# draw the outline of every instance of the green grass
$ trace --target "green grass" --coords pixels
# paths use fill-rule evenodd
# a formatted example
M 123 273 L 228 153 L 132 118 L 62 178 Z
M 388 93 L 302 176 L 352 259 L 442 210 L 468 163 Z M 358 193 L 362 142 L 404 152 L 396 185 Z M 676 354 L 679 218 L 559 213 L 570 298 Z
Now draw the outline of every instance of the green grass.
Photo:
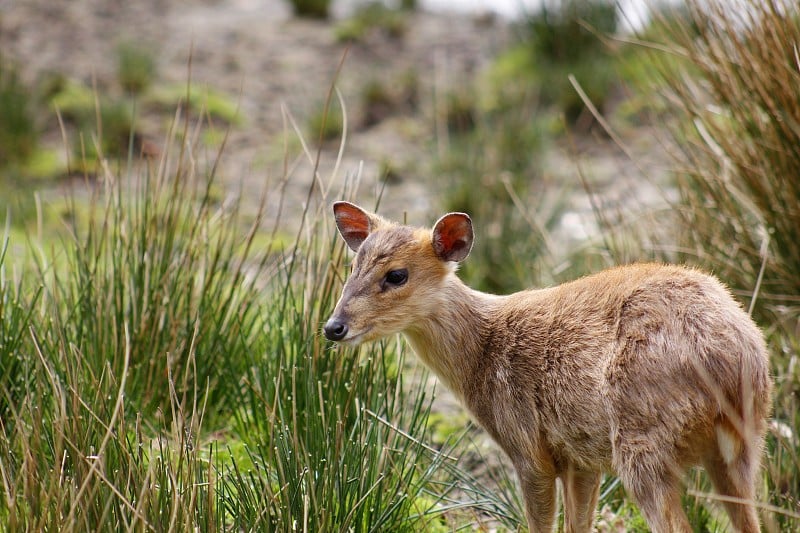
M 0 530 L 223 531 L 449 531 L 472 528 L 515 532 L 525 520 L 510 469 L 489 467 L 467 431 L 431 412 L 431 395 L 425 372 L 408 360 L 397 338 L 355 351 L 328 344 L 318 333 L 340 292 L 347 259 L 329 216 L 304 215 L 295 234 L 263 228 L 261 214 L 244 213 L 237 202 L 221 203 L 214 162 L 200 163 L 206 147 L 183 142 L 188 139 L 219 139 L 218 123 L 236 124 L 235 106 L 223 96 L 217 113 L 207 92 L 191 90 L 190 108 L 200 113 L 212 136 L 175 124 L 164 144 L 164 165 L 136 159 L 128 148 L 132 125 L 120 128 L 123 150 L 102 149 L 107 159 L 91 196 L 43 205 L 42 236 L 33 227 L 39 216 L 23 188 L 3 195 L 1 209 L 11 206 L 11 220 L 0 246 Z M 684 32 L 670 34 L 683 55 L 654 63 L 667 69 L 654 85 L 671 92 L 657 112 L 672 119 L 684 157 L 677 179 L 683 197 L 675 212 L 691 231 L 678 243 L 682 260 L 709 268 L 724 278 L 748 305 L 756 292 L 754 312 L 769 337 L 776 383 L 774 421 L 779 429 L 769 433 L 761 486 L 764 522 L 775 531 L 800 528 L 796 495 L 800 493 L 800 375 L 798 371 L 797 201 L 796 134 L 796 71 L 784 43 L 798 41 L 796 18 L 776 16 L 775 11 L 768 26 L 739 33 L 689 18 Z M 534 76 L 525 84 L 497 84 L 487 93 L 464 91 L 438 117 L 442 208 L 471 212 L 482 234 L 462 274 L 475 286 L 500 292 L 553 281 L 547 229 L 559 219 L 563 196 L 541 175 L 539 163 L 549 131 Z M 84 143 L 100 141 L 113 130 L 95 108 L 106 99 L 66 81 L 53 100 L 68 123 L 88 115 Z M 611 475 L 602 485 L 600 528 L 646 531 L 642 516 Z M 726 526 L 703 474 L 690 475 L 684 504 L 697 531 L 724 531 Z M 340 136 L 345 123 L 335 102 L 308 123 L 311 139 Z M 186 87 L 143 93 L 142 106 L 182 107 Z M 497 64 L 494 79 L 509 80 L 529 58 L 517 51 Z M 707 44 L 720 42 L 750 54 L 746 72 Z M 583 250 L 584 262 L 574 270 L 595 268 Z M 331 200 L 309 191 L 311 202 Z
M 226 125 L 238 125 L 243 122 L 243 118 L 239 111 L 239 105 L 235 98 L 212 87 L 204 85 L 194 84 L 188 87 L 184 84 L 172 84 L 155 87 L 143 97 L 143 104 L 166 110 L 173 110 L 179 106 L 186 105 L 195 112 L 205 114 L 215 121 L 219 121 Z
M 499 56 L 493 69 L 492 77 L 499 91 L 515 91 L 526 90 L 535 95 L 543 109 L 553 109 L 563 116 L 567 124 L 582 132 L 592 121 L 584 103 L 569 81 L 569 75 L 574 76 L 597 108 L 603 110 L 610 101 L 613 91 L 620 84 L 615 57 L 617 51 L 608 46 L 607 38 L 618 30 L 617 7 L 609 0 L 564 0 L 555 2 L 544 2 L 540 8 L 524 16 L 516 26 L 516 42 Z
M 343 244 L 333 241 L 330 217 L 303 219 L 307 229 L 294 241 L 265 239 L 260 216 L 243 215 L 236 204 L 214 202 L 215 164 L 198 165 L 197 147 L 178 140 L 202 137 L 182 126 L 174 126 L 166 142 L 166 165 L 132 159 L 104 166 L 103 182 L 84 206 L 76 197 L 66 211 L 65 229 L 42 240 L 15 231 L 0 253 L 0 421 L 0 529 L 9 530 L 85 531 L 92 530 L 218 531 L 222 530 L 307 531 L 445 531 L 476 519 L 516 525 L 518 518 L 492 502 L 490 489 L 476 479 L 464 479 L 454 459 L 456 442 L 445 443 L 441 452 L 427 444 L 431 396 L 424 373 L 406 373 L 403 352 L 394 342 L 354 352 L 335 347 L 323 340 L 319 330 L 339 293 L 344 272 Z M 454 491 L 457 485 L 484 497 L 465 504 Z M 28 247 L 29 253 L 7 255 L 6 248 Z
M 346 117 L 345 112 L 338 102 L 333 102 L 329 105 L 323 102 L 313 109 L 307 120 L 307 137 L 310 139 L 316 139 L 322 143 L 329 142 L 340 139 L 346 132 Z
M 790 532 L 800 527 L 800 508 L 796 497 L 800 492 L 800 406 L 797 400 L 800 381 L 797 369 L 800 304 L 797 272 L 800 267 L 800 201 L 798 151 L 800 144 L 800 100 L 794 88 L 799 82 L 793 45 L 800 40 L 800 14 L 796 6 L 770 1 L 747 1 L 748 25 L 723 0 L 707 2 L 692 1 L 675 14 L 665 10 L 639 38 L 646 44 L 640 50 L 651 69 L 637 71 L 648 84 L 648 97 L 657 103 L 657 124 L 666 129 L 672 138 L 675 185 L 681 197 L 669 214 L 660 214 L 661 224 L 668 216 L 676 230 L 669 235 L 648 236 L 651 253 L 653 242 L 669 252 L 661 258 L 702 266 L 722 278 L 763 328 L 769 345 L 775 384 L 773 426 L 768 433 L 759 495 L 766 529 Z M 696 531 L 725 531 L 726 525 L 705 475 L 697 475 L 688 482 L 690 491 L 684 502 Z M 620 252 L 609 238 L 611 256 Z
M 742 31 L 734 14 L 721 2 L 710 2 L 713 16 L 709 21 L 695 2 L 669 20 L 665 12 L 640 39 L 656 41 L 636 50 L 627 47 L 619 64 L 607 63 L 648 89 L 640 98 L 649 99 L 646 112 L 656 116 L 655 126 L 670 128 L 679 151 L 675 186 L 682 196 L 671 211 L 651 214 L 661 224 L 660 233 L 653 233 L 640 217 L 629 223 L 618 212 L 598 211 L 598 224 L 605 231 L 603 243 L 587 243 L 571 253 L 570 278 L 603 267 L 608 261 L 669 260 L 701 266 L 724 279 L 764 329 L 771 350 L 773 374 L 776 382 L 774 425 L 788 431 L 769 431 L 759 496 L 765 528 L 782 531 L 797 530 L 800 518 L 796 495 L 800 493 L 800 442 L 796 430 L 800 425 L 797 397 L 800 385 L 797 369 L 800 304 L 797 282 L 799 234 L 798 148 L 798 77 L 792 44 L 800 40 L 797 9 L 773 9 L 773 3 L 752 2 L 752 10 L 763 22 Z M 550 212 L 557 221 L 559 210 L 548 211 L 556 202 L 542 201 L 543 191 L 535 168 L 527 167 L 548 140 L 542 121 L 537 132 L 530 108 L 546 113 L 548 99 L 538 92 L 542 82 L 530 65 L 531 51 L 518 47 L 500 57 L 490 72 L 488 92 L 460 102 L 456 109 L 468 109 L 473 122 L 469 128 L 452 127 L 443 118 L 441 131 L 448 133 L 441 162 L 446 209 L 469 211 L 479 223 L 476 249 L 461 274 L 477 287 L 501 292 L 551 282 L 554 268 L 545 246 Z M 684 506 L 696 531 L 726 531 L 727 521 L 704 473 L 689 476 Z M 600 504 L 603 524 L 635 531 L 647 531 L 641 516 L 612 477 L 605 481 Z M 665 239 L 664 225 L 680 228 Z M 526 73 L 518 85 L 510 81 L 520 72 Z M 609 227 L 609 220 L 621 220 L 621 226 Z M 587 252 L 590 245 L 601 251 L 597 255 Z M 660 256 L 658 249 L 671 251 Z
M 504 293 L 540 284 L 549 277 L 545 273 L 552 258 L 547 239 L 547 235 L 562 213 L 564 205 L 561 187 L 543 179 L 540 161 L 548 142 L 545 122 L 539 116 L 541 109 L 535 96 L 517 93 L 509 100 L 500 97 L 497 104 L 491 94 L 487 96 L 478 90 L 478 94 L 459 93 L 445 99 L 441 115 L 440 157 L 437 162 L 438 194 L 443 200 L 442 211 L 466 212 L 476 220 L 476 246 L 471 253 L 471 260 L 463 264 L 462 275 L 470 285 L 489 292 Z

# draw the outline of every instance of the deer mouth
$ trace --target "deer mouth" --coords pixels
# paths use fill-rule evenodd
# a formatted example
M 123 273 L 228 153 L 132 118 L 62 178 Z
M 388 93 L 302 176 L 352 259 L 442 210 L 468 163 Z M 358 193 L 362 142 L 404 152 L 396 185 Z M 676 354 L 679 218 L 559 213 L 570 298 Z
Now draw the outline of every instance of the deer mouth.
M 371 328 L 369 328 L 361 332 L 354 334 L 350 332 L 342 339 L 339 342 L 346 345 L 355 347 L 368 340 L 366 337 L 369 332 L 370 332 Z

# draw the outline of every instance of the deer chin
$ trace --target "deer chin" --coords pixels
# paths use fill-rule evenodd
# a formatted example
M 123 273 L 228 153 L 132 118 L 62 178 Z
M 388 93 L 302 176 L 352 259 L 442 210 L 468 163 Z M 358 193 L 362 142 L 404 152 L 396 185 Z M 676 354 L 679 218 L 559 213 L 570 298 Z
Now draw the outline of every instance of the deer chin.
M 346 337 L 338 342 L 341 344 L 352 347 L 356 347 L 366 342 L 373 340 L 378 337 L 370 335 L 372 328 L 370 327 L 358 333 L 348 333 Z

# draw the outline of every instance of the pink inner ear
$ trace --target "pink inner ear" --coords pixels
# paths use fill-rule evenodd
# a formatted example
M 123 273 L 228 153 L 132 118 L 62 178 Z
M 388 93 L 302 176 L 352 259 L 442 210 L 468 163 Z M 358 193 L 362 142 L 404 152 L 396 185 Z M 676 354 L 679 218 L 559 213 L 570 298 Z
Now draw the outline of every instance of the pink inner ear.
M 348 245 L 352 250 L 356 251 L 360 245 L 367 237 L 370 231 L 370 223 L 368 215 L 357 206 L 344 202 L 334 204 L 334 214 L 337 227 Z
M 456 250 L 464 246 L 466 242 L 463 236 L 463 231 L 454 224 L 445 224 L 437 234 L 437 239 L 443 251 L 447 251 Z
M 368 234 L 369 230 L 369 223 L 368 218 L 344 211 L 344 212 L 337 213 L 336 218 L 337 226 L 341 229 L 348 233 L 357 234 Z
M 438 256 L 444 260 L 449 261 L 461 261 L 467 256 L 471 248 L 472 236 L 472 227 L 471 222 L 468 216 L 461 214 L 449 214 L 444 217 L 436 224 L 433 234 L 433 242 L 434 248 Z

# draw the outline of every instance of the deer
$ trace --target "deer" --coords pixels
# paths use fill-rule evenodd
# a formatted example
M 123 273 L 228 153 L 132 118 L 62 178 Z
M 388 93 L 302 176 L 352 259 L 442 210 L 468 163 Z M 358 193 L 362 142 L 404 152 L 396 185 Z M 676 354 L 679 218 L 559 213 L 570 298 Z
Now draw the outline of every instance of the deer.
M 506 454 L 515 469 L 530 532 L 552 532 L 556 514 L 556 483 L 560 483 L 566 532 L 592 531 L 603 473 L 616 475 L 654 533 L 692 530 L 681 501 L 686 470 L 699 465 L 705 469 L 736 531 L 759 532 L 755 489 L 770 408 L 772 386 L 765 338 L 758 327 L 720 280 L 693 267 L 657 263 L 638 263 L 610 268 L 560 285 L 525 290 L 506 295 L 487 294 L 468 287 L 455 273 L 472 249 L 474 234 L 471 218 L 466 213 L 447 213 L 430 230 L 392 222 L 347 201 L 333 203 L 336 228 L 354 255 L 351 272 L 323 332 L 328 340 L 353 346 L 401 333 L 420 360 L 435 374 Z

